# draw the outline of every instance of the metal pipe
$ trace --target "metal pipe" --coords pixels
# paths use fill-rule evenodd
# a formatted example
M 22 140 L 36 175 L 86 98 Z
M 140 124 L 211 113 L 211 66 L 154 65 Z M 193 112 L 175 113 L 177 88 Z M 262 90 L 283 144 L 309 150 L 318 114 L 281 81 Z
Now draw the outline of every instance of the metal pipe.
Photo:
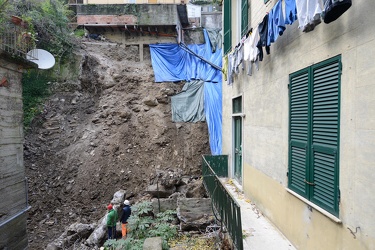
M 214 68 L 221 71 L 222 69 L 222 68 L 216 65 L 209 61 L 198 55 L 187 47 L 184 43 L 181 42 L 179 45 L 180 47 L 189 53 L 197 57 L 203 61 L 207 63 L 213 67 Z

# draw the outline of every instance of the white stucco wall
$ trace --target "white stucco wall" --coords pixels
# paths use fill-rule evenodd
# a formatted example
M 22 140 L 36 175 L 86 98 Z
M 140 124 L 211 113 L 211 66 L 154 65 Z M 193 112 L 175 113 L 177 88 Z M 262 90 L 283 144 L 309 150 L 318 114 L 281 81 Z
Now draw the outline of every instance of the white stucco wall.
M 246 75 L 246 70 L 236 77 L 232 87 L 223 82 L 223 154 L 230 154 L 229 160 L 231 164 L 232 132 L 231 103 L 234 96 L 243 95 L 244 106 L 243 111 L 246 115 L 243 121 L 243 169 L 244 175 L 243 188 L 246 195 L 259 205 L 267 216 L 279 227 L 296 246 L 302 249 L 319 249 L 318 238 L 324 234 L 332 235 L 331 246 L 344 246 L 336 249 L 375 249 L 375 233 L 375 197 L 370 194 L 375 188 L 375 170 L 375 106 L 375 27 L 375 1 L 356 0 L 348 11 L 335 21 L 329 24 L 322 23 L 309 33 L 305 33 L 298 29 L 298 21 L 287 28 L 283 36 L 271 45 L 271 55 L 264 55 L 264 59 L 259 65 L 259 71 L 254 71 L 252 76 Z M 289 74 L 337 55 L 341 55 L 343 68 L 341 78 L 340 141 L 340 184 L 341 198 L 339 218 L 343 224 L 337 224 L 326 217 L 309 216 L 316 210 L 307 210 L 307 205 L 299 199 L 294 199 L 285 191 L 287 187 L 288 155 L 289 98 L 288 93 Z M 263 0 L 249 1 L 250 27 L 256 28 L 266 14 L 277 1 L 270 1 L 266 6 Z M 354 241 L 348 227 L 355 231 L 356 226 L 360 228 Z M 327 233 L 318 225 L 333 223 Z M 232 32 L 232 46 L 236 45 L 237 35 Z M 300 229 L 307 230 L 306 234 L 296 233 Z M 268 190 L 267 197 L 259 189 Z M 233 5 L 232 16 L 237 13 Z M 313 236 L 317 244 L 311 244 Z M 291 222 L 287 223 L 286 216 Z

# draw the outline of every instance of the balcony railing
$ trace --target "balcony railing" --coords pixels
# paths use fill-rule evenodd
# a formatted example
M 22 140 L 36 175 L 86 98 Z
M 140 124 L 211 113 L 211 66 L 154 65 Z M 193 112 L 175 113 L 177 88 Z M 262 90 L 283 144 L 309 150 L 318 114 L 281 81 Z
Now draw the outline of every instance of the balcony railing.
M 227 177 L 228 161 L 228 157 L 224 155 L 220 155 L 218 156 L 203 156 L 202 163 L 202 168 L 203 182 L 207 192 L 209 193 L 211 199 L 216 213 L 220 216 L 220 220 L 223 226 L 227 229 L 230 236 L 237 250 L 243 250 L 243 244 L 241 214 L 240 206 L 227 190 L 221 182 L 218 176 L 220 174 L 221 177 Z
M 30 51 L 34 49 L 35 49 L 35 42 L 32 34 L 28 32 L 25 28 L 19 25 L 16 25 L 10 22 L 5 22 L 1 24 L 0 31 L 0 51 L 4 52 L 10 55 L 10 56 L 25 59 L 27 58 L 27 53 L 30 52 L 29 56 L 33 57 L 36 55 L 32 55 Z

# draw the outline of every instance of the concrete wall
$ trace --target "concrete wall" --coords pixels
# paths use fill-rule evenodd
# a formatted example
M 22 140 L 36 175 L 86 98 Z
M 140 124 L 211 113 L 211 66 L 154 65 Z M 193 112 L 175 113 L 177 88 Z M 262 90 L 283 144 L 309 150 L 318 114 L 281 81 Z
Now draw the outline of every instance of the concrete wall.
M 371 194 L 375 187 L 375 172 L 373 168 L 375 164 L 375 84 L 373 77 L 375 70 L 375 17 L 372 13 L 375 9 L 375 1 L 353 0 L 353 6 L 337 20 L 329 24 L 322 23 L 309 33 L 305 33 L 298 29 L 298 21 L 287 28 L 283 36 L 271 45 L 271 55 L 264 55 L 264 60 L 259 65 L 259 71 L 254 70 L 251 77 L 244 71 L 236 77 L 232 87 L 223 82 L 223 154 L 229 154 L 229 162 L 232 167 L 232 128 L 231 105 L 233 97 L 242 95 L 244 106 L 243 111 L 246 115 L 243 121 L 243 191 L 286 236 L 298 249 L 375 249 L 375 197 Z M 328 215 L 287 191 L 289 99 L 288 92 L 289 74 L 337 55 L 341 55 L 343 68 L 341 78 L 340 143 L 339 178 L 341 197 L 338 219 Z M 256 28 L 266 14 L 274 5 L 276 1 L 270 1 L 266 6 L 263 0 L 249 1 L 250 27 Z M 236 21 L 232 19 L 232 45 L 239 43 L 238 36 L 239 28 Z M 236 2 L 232 4 L 233 16 L 237 16 Z
M 120 16 L 116 15 L 80 15 L 78 16 L 77 17 L 77 24 L 81 25 L 88 24 L 130 24 L 132 25 L 137 24 L 137 17 L 132 15 L 124 15 Z
M 208 29 L 214 29 L 221 28 L 222 26 L 222 12 L 207 12 L 201 14 L 201 26 Z
M 27 249 L 28 243 L 27 232 L 26 227 L 27 229 L 26 221 L 27 223 L 27 213 L 23 213 L 21 214 L 10 221 L 5 225 L 0 227 L 0 249 L 5 249 L 3 250 L 10 249 Z
M 179 22 L 176 5 L 172 4 L 156 5 L 141 4 L 137 5 L 121 4 L 123 5 L 81 5 L 77 6 L 77 25 L 87 24 L 106 25 L 112 24 L 121 25 L 129 24 L 133 25 L 134 24 L 142 26 L 173 25 L 177 25 Z
M 25 212 L 27 208 L 25 174 L 23 159 L 23 121 L 22 98 L 22 88 L 21 84 L 22 70 L 19 69 L 19 65 L 0 59 L 0 80 L 6 79 L 7 84 L 0 86 L 0 249 L 7 247 L 7 249 L 23 249 L 27 247 L 26 220 Z
M 102 34 L 111 41 L 128 45 L 141 44 L 146 44 L 167 43 L 176 43 L 176 37 L 174 36 L 166 37 L 168 36 L 145 35 L 143 36 L 132 33 L 132 35 L 128 35 L 127 33 L 123 32 L 111 32 L 107 31 Z

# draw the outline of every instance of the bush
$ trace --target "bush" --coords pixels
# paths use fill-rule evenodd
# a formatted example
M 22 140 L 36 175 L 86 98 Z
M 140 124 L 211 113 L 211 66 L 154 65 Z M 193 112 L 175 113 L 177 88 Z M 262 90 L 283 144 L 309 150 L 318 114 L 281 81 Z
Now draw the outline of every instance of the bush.
M 85 30 L 83 29 L 76 29 L 74 32 L 75 36 L 80 37 L 82 38 L 85 34 Z
M 23 74 L 22 82 L 23 94 L 23 106 L 24 118 L 23 122 L 25 131 L 30 126 L 31 122 L 35 116 L 39 114 L 42 110 L 42 104 L 49 95 L 48 86 L 49 78 L 47 74 L 42 74 L 36 70 L 30 70 Z

